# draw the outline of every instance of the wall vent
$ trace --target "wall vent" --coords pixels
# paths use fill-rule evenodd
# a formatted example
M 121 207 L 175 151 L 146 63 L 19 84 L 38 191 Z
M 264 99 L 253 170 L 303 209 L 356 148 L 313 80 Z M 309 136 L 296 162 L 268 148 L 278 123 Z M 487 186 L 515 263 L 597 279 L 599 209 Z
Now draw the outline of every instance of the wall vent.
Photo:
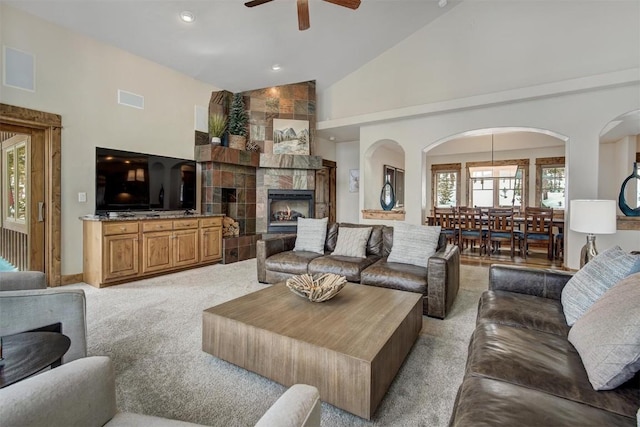
M 131 107 L 140 109 L 144 109 L 144 96 L 136 94 L 126 91 L 118 89 L 118 103 L 122 105 L 130 106 Z
M 33 92 L 35 92 L 35 58 L 33 54 L 9 47 L 3 45 L 3 85 Z

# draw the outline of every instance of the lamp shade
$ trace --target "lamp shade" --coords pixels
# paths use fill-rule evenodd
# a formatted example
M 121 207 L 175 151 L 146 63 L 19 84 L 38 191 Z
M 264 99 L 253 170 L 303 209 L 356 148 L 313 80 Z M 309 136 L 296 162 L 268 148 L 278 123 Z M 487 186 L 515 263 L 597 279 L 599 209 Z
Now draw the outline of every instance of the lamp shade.
M 616 200 L 571 200 L 570 205 L 570 229 L 577 232 L 592 234 L 616 234 Z

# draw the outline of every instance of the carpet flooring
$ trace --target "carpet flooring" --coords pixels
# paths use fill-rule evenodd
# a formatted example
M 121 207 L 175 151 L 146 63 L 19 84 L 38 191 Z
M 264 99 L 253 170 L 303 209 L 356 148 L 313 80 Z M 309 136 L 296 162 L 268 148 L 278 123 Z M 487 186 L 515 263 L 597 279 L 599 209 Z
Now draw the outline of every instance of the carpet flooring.
M 85 290 L 87 303 L 88 355 L 107 355 L 113 359 L 116 372 L 118 410 L 159 416 L 213 426 L 252 426 L 285 390 L 284 386 L 209 355 L 201 350 L 202 310 L 265 287 L 256 281 L 256 259 L 225 265 L 216 265 L 100 289 L 82 283 L 67 286 Z M 444 321 L 423 316 L 423 327 L 418 339 L 371 421 L 365 420 L 328 404 L 322 404 L 322 426 L 447 426 L 457 390 L 463 376 L 469 339 L 474 328 L 478 298 L 489 282 L 487 267 L 461 266 L 461 287 L 452 311 Z

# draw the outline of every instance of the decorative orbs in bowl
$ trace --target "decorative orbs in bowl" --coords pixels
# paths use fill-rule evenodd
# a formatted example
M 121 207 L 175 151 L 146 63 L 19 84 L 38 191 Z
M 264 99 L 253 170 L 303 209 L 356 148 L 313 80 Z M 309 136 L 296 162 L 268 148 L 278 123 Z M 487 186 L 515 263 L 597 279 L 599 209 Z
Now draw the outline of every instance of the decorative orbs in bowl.
M 297 295 L 308 299 L 313 302 L 321 302 L 326 301 L 332 298 L 340 292 L 347 282 L 345 276 L 341 276 L 333 273 L 326 273 L 313 276 L 306 274 L 292 277 L 286 280 L 286 286 Z

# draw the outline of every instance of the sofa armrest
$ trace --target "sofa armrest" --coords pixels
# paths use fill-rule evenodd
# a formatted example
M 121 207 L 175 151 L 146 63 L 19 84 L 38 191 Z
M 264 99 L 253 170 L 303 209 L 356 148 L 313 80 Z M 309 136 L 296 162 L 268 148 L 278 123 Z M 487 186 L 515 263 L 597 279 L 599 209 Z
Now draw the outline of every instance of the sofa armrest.
M 16 383 L 0 390 L 0 423 L 4 426 L 76 426 L 99 427 L 108 422 L 116 414 L 115 379 L 111 362 L 108 357 L 90 357 L 77 360 Z
M 61 360 L 66 363 L 76 359 L 86 357 L 86 306 L 84 290 L 76 289 L 51 288 L 39 290 L 11 291 L 0 292 L 0 336 L 8 335 L 38 329 L 58 323 L 62 326 L 59 332 L 69 337 L 71 341 L 70 347 Z
M 37 271 L 19 271 L 17 272 L 0 272 L 0 291 L 12 291 L 23 290 L 46 289 L 46 279 L 44 273 Z
M 495 264 L 490 267 L 489 276 L 489 290 L 500 290 L 519 293 L 553 299 L 560 299 L 562 290 L 571 277 L 573 277 L 573 273 L 559 270 L 526 267 L 501 265 Z
M 427 315 L 433 317 L 444 318 L 451 307 L 458 292 L 460 277 L 460 254 L 458 245 L 446 245 L 429 258 L 427 272 Z
M 295 246 L 296 234 L 288 234 L 284 235 L 277 235 L 272 237 L 268 237 L 257 241 L 256 253 L 257 265 L 257 273 L 258 281 L 262 283 L 266 283 L 266 267 L 265 263 L 266 259 L 275 254 L 292 250 Z
M 256 427 L 320 427 L 321 403 L 319 393 L 315 387 L 303 384 L 295 384 L 288 389 L 271 407 L 261 418 L 256 425 Z

